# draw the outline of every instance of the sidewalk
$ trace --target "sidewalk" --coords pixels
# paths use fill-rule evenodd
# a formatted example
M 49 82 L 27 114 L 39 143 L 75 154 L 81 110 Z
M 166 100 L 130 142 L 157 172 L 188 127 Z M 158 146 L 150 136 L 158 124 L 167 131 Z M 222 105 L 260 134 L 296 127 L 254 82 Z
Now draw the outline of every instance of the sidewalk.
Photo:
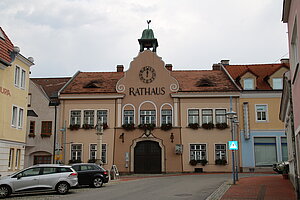
M 221 199 L 222 200 L 251 199 L 262 200 L 295 200 L 296 198 L 294 190 L 290 180 L 283 179 L 281 175 L 275 175 L 273 176 L 261 176 L 242 178 L 238 181 L 236 185 L 232 185 L 223 196 Z

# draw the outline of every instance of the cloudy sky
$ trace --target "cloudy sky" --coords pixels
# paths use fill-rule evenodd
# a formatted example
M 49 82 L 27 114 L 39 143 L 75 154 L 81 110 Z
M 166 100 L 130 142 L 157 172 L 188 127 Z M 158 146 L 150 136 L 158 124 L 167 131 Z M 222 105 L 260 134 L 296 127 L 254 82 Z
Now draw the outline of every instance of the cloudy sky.
M 0 24 L 15 46 L 19 46 L 22 54 L 26 57 L 33 56 L 36 64 L 32 67 L 32 77 L 52 77 L 71 76 L 77 71 L 115 71 L 118 64 L 123 64 L 127 70 L 132 59 L 138 55 L 139 47 L 137 39 L 141 37 L 142 32 L 147 26 L 146 19 L 152 19 L 150 26 L 153 30 L 158 41 L 159 45 L 157 52 L 166 63 L 172 63 L 175 70 L 202 69 L 210 69 L 213 64 L 218 62 L 222 59 L 229 59 L 231 64 L 251 64 L 280 62 L 280 59 L 288 57 L 287 28 L 281 21 L 283 0 L 159 0 L 106 0 L 0 0 Z

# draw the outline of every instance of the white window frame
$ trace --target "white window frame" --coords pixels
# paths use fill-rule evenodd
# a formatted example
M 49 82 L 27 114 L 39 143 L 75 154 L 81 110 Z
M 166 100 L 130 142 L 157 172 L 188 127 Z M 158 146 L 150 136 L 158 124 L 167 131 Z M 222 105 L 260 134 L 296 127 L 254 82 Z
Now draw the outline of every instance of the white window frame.
M 20 87 L 20 80 L 21 68 L 20 67 L 16 65 L 15 67 L 14 74 L 14 84 L 16 87 Z
M 283 78 L 273 78 L 272 81 L 273 89 L 276 90 L 282 90 L 283 88 Z M 280 88 L 275 88 L 275 85 L 277 84 L 273 84 L 277 81 L 275 80 L 280 80 L 281 82 Z
M 134 113 L 135 115 L 134 110 L 124 110 L 123 113 L 123 124 L 129 124 L 133 123 L 134 125 Z M 126 114 L 125 116 L 125 112 L 128 112 L 126 111 L 131 111 L 132 113 L 132 115 Z M 129 119 L 132 117 L 132 120 Z
M 81 143 L 72 143 L 70 146 L 70 160 L 72 160 L 72 146 L 75 145 L 81 145 L 81 161 L 83 161 L 83 144 Z M 76 154 L 76 160 L 79 160 L 77 159 L 78 157 L 77 152 Z
M 227 117 L 226 118 L 227 109 L 225 108 L 215 108 L 214 111 L 214 121 L 213 119 L 214 123 L 214 124 L 218 124 L 219 122 L 217 120 L 217 116 L 221 116 L 222 115 L 217 115 L 217 111 L 220 110 L 225 110 L 225 122 L 224 123 L 228 124 Z
M 105 157 L 105 163 L 104 161 L 103 164 L 107 164 L 107 145 L 106 143 L 102 143 L 102 152 L 101 157 L 103 162 L 103 156 Z M 95 158 L 93 159 L 97 159 L 97 144 L 95 143 L 90 143 L 89 146 L 89 159 L 92 159 L 91 155 L 92 151 L 92 150 L 91 146 L 94 145 L 95 145 L 95 150 L 93 150 L 95 153 Z M 106 148 L 103 148 L 103 144 L 105 147 Z
M 244 90 L 254 90 L 255 86 L 254 88 L 254 79 L 252 78 L 244 78 L 243 81 Z M 250 87 L 246 87 L 246 82 L 251 80 L 252 81 L 252 85 L 251 89 Z
M 95 121 L 95 111 L 91 109 L 87 110 L 89 109 L 85 110 L 83 110 L 83 124 L 93 125 L 94 127 L 95 123 L 94 123 Z M 92 112 L 92 114 L 90 117 L 87 112 Z
M 155 124 L 156 122 L 156 111 L 154 110 L 140 110 L 140 123 L 143 124 Z
M 81 126 L 82 123 L 80 122 L 83 121 L 82 118 L 82 110 L 78 109 L 72 109 L 71 111 L 70 109 L 70 113 L 69 117 L 70 115 L 69 121 L 70 119 L 69 124 L 70 125 L 75 125 L 76 124 Z M 72 112 L 76 112 L 74 111 L 79 111 L 80 113 L 80 118 L 78 121 L 78 117 L 75 117 L 75 122 L 78 122 L 74 124 L 72 124 Z
M 208 145 L 205 143 L 192 143 L 190 144 L 189 145 L 189 160 L 193 160 L 191 158 L 191 145 L 205 145 L 205 158 L 204 159 L 206 159 L 208 162 Z M 203 160 L 203 158 L 202 157 L 200 152 L 200 160 Z M 196 160 L 198 160 L 194 158 L 196 157 L 192 158 Z M 201 152 L 201 148 L 199 151 Z
M 15 149 L 14 148 L 10 148 L 9 151 L 8 164 L 8 168 L 10 171 L 13 167 L 14 161 L 14 153 Z
M 268 104 L 255 104 L 255 116 L 256 122 L 268 122 Z M 266 114 L 266 119 L 264 120 L 259 120 L 257 117 L 257 112 L 258 114 L 257 107 L 259 106 L 265 106 L 266 108 L 265 112 Z
M 25 70 L 21 68 L 20 81 L 20 87 L 21 89 L 25 89 L 26 79 L 26 71 Z
M 211 116 L 211 118 L 212 118 L 210 123 L 214 123 L 214 109 L 210 108 L 204 108 L 202 109 L 201 110 L 201 117 L 202 121 L 201 119 L 201 126 L 203 124 L 207 124 L 202 122 L 205 121 L 203 120 L 209 118 L 206 116 Z M 204 111 L 207 110 L 211 111 L 211 115 L 203 115 L 203 111 Z
M 198 112 L 198 121 L 196 122 L 194 122 L 194 118 L 193 117 L 193 122 L 190 123 L 198 123 L 200 126 L 200 122 L 202 118 L 202 116 L 200 120 L 200 118 L 201 114 L 200 116 L 200 109 L 196 108 L 188 108 L 187 111 L 187 126 L 190 124 L 189 117 L 190 116 L 189 113 L 190 110 L 197 110 Z M 192 116 L 194 116 L 193 114 Z
M 214 146 L 214 152 L 215 160 L 218 159 L 216 153 L 217 153 L 216 150 L 216 145 L 225 145 L 225 159 L 228 163 L 228 160 L 227 151 L 228 153 L 227 148 L 227 144 L 225 143 L 215 143 Z
M 22 129 L 23 128 L 24 116 L 24 109 L 15 105 L 13 105 L 12 108 L 12 113 L 11 126 L 14 128 Z
M 18 88 L 25 89 L 26 87 L 26 73 L 27 73 L 25 69 L 21 68 L 21 67 L 16 65 L 15 67 L 14 76 L 14 85 Z
M 19 169 L 20 168 L 21 154 L 21 149 L 17 149 L 16 151 L 15 160 L 15 169 Z
M 107 119 L 103 118 L 103 122 L 102 123 L 106 123 L 108 126 L 109 120 L 109 110 L 107 109 L 97 109 L 96 114 L 96 123 L 97 125 L 99 119 L 100 121 L 101 122 L 102 118 L 101 120 L 98 116 L 98 111 L 106 111 L 106 118 Z
M 171 125 L 173 120 L 171 119 L 173 118 L 172 113 L 173 115 L 172 109 L 161 109 L 161 125 L 164 124 L 169 124 L 170 123 Z M 163 114 L 164 111 L 170 111 L 171 114 L 169 115 Z M 166 119 L 166 123 L 163 123 L 164 119 L 165 117 Z

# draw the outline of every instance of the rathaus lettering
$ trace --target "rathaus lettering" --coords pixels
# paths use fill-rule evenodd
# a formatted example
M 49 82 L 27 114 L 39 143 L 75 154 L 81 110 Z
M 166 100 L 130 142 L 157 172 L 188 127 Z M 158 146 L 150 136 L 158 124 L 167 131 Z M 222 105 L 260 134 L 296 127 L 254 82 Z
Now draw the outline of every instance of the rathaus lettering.
M 129 95 L 137 96 L 140 95 L 164 95 L 165 93 L 165 87 L 161 87 L 149 88 L 151 87 L 145 88 L 136 88 L 130 87 L 129 90 Z

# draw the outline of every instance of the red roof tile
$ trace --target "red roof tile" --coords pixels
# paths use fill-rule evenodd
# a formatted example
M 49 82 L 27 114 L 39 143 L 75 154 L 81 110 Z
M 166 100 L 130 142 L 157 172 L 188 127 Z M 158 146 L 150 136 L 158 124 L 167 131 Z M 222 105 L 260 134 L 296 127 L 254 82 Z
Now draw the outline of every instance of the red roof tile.
M 63 78 L 31 78 L 32 81 L 36 84 L 42 87 L 43 89 L 46 93 L 49 98 L 54 95 L 56 95 L 59 90 L 70 80 L 70 77 L 65 77 Z
M 268 83 L 266 77 L 270 76 L 276 72 L 278 70 L 283 67 L 289 68 L 289 65 L 284 63 L 281 63 L 277 64 L 265 64 L 245 65 L 224 65 L 224 66 L 229 73 L 239 86 L 241 86 L 239 82 L 239 78 L 241 78 L 245 73 L 250 72 L 257 76 L 256 82 L 256 86 L 258 90 L 272 90 L 272 89 Z
M 1 31 L 4 37 L 4 39 L 0 38 L 0 59 L 6 62 L 7 63 L 11 63 L 12 59 L 11 60 L 10 54 L 13 50 L 14 45 L 12 43 L 1 27 L 0 26 L 0 31 Z

